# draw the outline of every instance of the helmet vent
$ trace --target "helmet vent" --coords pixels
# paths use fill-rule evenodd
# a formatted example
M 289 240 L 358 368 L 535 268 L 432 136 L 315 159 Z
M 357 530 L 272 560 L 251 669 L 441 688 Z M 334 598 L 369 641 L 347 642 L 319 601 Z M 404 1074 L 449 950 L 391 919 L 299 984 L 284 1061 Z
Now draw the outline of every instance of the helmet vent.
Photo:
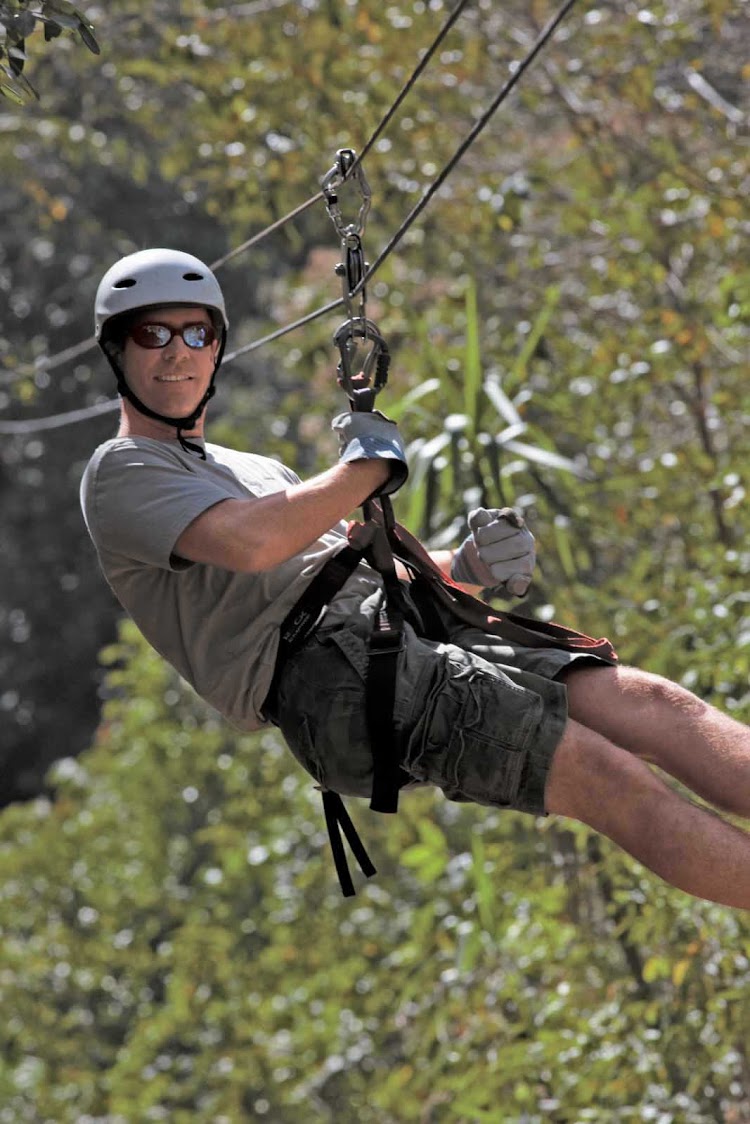
M 113 288 L 116 289 L 124 289 L 132 287 L 136 285 L 137 283 L 136 279 L 132 278 L 125 278 L 114 283 Z
M 193 272 L 190 272 L 183 274 L 183 279 L 190 281 L 200 281 L 204 280 L 203 275 Z

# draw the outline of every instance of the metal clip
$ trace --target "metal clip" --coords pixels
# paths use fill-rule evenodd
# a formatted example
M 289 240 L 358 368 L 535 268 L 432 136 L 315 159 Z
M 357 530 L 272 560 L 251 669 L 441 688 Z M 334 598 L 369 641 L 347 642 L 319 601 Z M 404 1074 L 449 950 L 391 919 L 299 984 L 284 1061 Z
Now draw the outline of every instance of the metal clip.
M 321 181 L 322 191 L 325 197 L 327 209 L 337 231 L 342 240 L 352 233 L 361 235 L 364 231 L 371 203 L 371 190 L 367 181 L 361 164 L 356 162 L 356 152 L 352 149 L 339 149 L 336 162 Z M 346 224 L 339 208 L 338 191 L 351 175 L 359 189 L 361 200 L 356 223 Z
M 340 237 L 343 261 L 336 265 L 336 274 L 341 277 L 343 298 L 347 314 L 350 319 L 359 318 L 364 319 L 366 315 L 366 296 L 363 282 L 367 268 L 361 239 L 371 201 L 371 192 L 361 166 L 356 161 L 356 154 L 353 149 L 340 149 L 337 153 L 337 161 L 322 180 L 322 188 L 328 212 Z M 339 205 L 339 188 L 350 177 L 360 190 L 361 202 L 356 222 L 346 224 Z M 359 299 L 356 309 L 353 304 L 353 297 L 356 291 Z
M 378 328 L 372 321 L 362 317 L 345 321 L 335 333 L 333 341 L 339 350 L 341 360 L 337 368 L 339 384 L 349 397 L 354 411 L 372 411 L 376 395 L 386 383 L 390 361 L 390 355 L 387 345 Z M 369 342 L 372 346 L 362 362 L 358 361 L 359 346 L 357 341 Z

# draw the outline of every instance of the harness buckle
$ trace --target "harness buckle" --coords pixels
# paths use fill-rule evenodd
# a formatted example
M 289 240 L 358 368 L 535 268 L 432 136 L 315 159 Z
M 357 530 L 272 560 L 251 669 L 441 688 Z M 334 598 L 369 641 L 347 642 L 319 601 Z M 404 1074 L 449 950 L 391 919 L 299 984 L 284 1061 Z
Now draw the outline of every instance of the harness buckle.
M 371 635 L 370 639 L 369 652 L 371 656 L 376 656 L 397 654 L 404 649 L 404 636 L 403 629 L 390 627 L 386 629 L 376 629 Z

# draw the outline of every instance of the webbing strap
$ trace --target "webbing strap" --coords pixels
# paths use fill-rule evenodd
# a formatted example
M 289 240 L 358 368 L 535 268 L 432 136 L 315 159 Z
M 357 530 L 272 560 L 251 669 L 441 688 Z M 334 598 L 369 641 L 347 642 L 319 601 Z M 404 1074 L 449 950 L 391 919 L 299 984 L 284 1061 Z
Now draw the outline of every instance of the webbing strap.
M 311 582 L 301 597 L 286 616 L 281 626 L 276 668 L 267 701 L 269 717 L 273 718 L 279 681 L 286 661 L 315 629 L 332 598 L 341 588 L 357 567 L 373 537 L 373 529 L 369 526 L 354 526 L 350 532 L 348 545 L 331 558 Z M 339 794 L 322 789 L 324 814 L 336 870 L 344 896 L 353 896 L 355 892 L 345 855 L 342 831 L 364 875 L 369 878 L 377 872 L 361 841 Z
M 359 865 L 366 877 L 370 877 L 377 872 L 364 847 L 350 818 L 340 795 L 330 790 L 323 790 L 322 795 L 325 818 L 334 861 L 342 892 L 345 897 L 355 896 L 355 891 L 348 865 L 340 832 L 343 832 Z
M 501 612 L 469 594 L 456 583 L 442 573 L 418 540 L 399 524 L 394 524 L 389 530 L 389 539 L 394 555 L 407 565 L 410 571 L 424 579 L 433 596 L 454 617 L 484 632 L 490 633 L 527 647 L 555 648 L 599 656 L 615 664 L 618 658 L 613 646 L 607 638 L 594 638 L 552 621 L 543 621 L 523 617 L 511 611 Z
M 282 660 L 296 649 L 312 630 L 332 598 L 341 588 L 363 558 L 364 548 L 348 545 L 328 560 L 324 566 L 312 580 L 302 596 L 285 618 L 280 627 L 279 653 Z
M 394 722 L 395 697 L 399 654 L 403 647 L 406 606 L 402 588 L 397 576 L 386 528 L 378 524 L 372 542 L 365 552 L 366 560 L 380 573 L 384 586 L 384 599 L 374 623 L 370 638 L 365 700 L 367 726 L 373 761 L 373 781 L 370 809 L 382 813 L 396 813 L 398 806 L 398 794 L 407 776 L 401 768 Z
M 373 783 L 370 806 L 373 811 L 384 813 L 395 813 L 398 807 L 398 794 L 404 778 L 398 755 L 393 716 L 395 703 L 398 655 L 403 646 L 403 630 L 386 621 L 380 628 L 376 625 L 371 636 L 366 684 L 366 719 L 373 759 Z

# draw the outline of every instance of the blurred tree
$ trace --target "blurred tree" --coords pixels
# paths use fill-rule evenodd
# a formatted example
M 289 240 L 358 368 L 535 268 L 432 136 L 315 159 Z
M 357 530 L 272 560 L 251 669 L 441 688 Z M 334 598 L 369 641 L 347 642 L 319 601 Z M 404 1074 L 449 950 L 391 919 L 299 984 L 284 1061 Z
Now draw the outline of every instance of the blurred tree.
M 247 738 L 230 733 L 146 646 L 131 625 L 123 625 L 118 643 L 104 652 L 110 697 L 95 749 L 56 766 L 57 799 L 9 808 L 0 819 L 0 1003 L 0 1120 L 77 1124 L 86 1119 L 214 1124 L 256 1120 L 386 1124 L 492 1121 L 568 1124 L 661 1117 L 687 1124 L 747 1121 L 749 928 L 746 915 L 701 903 L 666 888 L 605 842 L 520 815 L 452 805 L 427 792 L 409 794 L 397 817 L 378 817 L 353 808 L 381 869 L 352 902 L 340 897 L 326 843 L 319 797 L 273 732 Z
M 100 54 L 100 49 L 93 33 L 93 27 L 81 13 L 67 0 L 39 0 L 38 6 L 31 7 L 32 0 L 0 0 L 0 27 L 3 37 L 0 43 L 0 95 L 22 104 L 28 96 L 38 97 L 37 91 L 23 72 L 27 60 L 26 45 L 28 38 L 38 30 L 37 25 L 43 26 L 45 43 L 56 39 L 66 30 L 74 31 L 93 54 Z

